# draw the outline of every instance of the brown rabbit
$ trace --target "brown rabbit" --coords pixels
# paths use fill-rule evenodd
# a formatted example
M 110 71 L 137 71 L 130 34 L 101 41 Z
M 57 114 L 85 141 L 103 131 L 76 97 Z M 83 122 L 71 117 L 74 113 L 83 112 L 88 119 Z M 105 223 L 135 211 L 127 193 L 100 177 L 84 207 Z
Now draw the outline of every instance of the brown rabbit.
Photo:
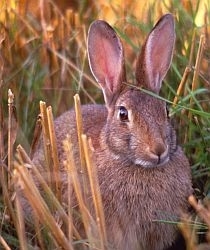
M 190 167 L 188 161 L 181 148 L 177 145 L 175 132 L 167 115 L 166 103 L 162 100 L 137 88 L 141 87 L 158 95 L 164 78 L 171 63 L 175 39 L 174 20 L 172 14 L 166 14 L 158 22 L 148 36 L 137 61 L 135 87 L 126 84 L 126 78 L 123 49 L 120 40 L 114 30 L 105 21 L 97 20 L 91 25 L 88 35 L 88 56 L 91 69 L 96 80 L 102 89 L 106 105 L 82 105 L 83 124 L 86 135 L 91 138 L 94 150 L 93 155 L 95 164 L 97 168 L 100 187 L 103 202 L 107 232 L 109 244 L 108 249 L 131 250 L 143 249 L 152 250 L 164 249 L 172 244 L 176 238 L 177 230 L 173 224 L 160 222 L 163 220 L 172 221 L 179 219 L 180 211 L 187 209 L 187 197 L 192 193 Z M 65 201 L 65 193 L 67 182 L 63 165 L 63 161 L 66 157 L 63 150 L 61 142 L 65 139 L 66 135 L 70 133 L 73 139 L 75 156 L 78 161 L 78 145 L 76 133 L 75 115 L 74 110 L 70 110 L 55 120 L 55 125 L 61 169 L 63 196 Z M 42 145 L 35 154 L 33 161 L 41 170 L 45 166 Z

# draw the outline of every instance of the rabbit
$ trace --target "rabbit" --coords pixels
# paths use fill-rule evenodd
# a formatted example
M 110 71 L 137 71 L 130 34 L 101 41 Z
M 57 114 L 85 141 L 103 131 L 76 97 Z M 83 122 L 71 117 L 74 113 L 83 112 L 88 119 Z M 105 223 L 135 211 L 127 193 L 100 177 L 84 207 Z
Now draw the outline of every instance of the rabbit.
M 93 151 L 93 160 L 97 170 L 104 211 L 108 243 L 107 249 L 132 250 L 142 249 L 153 250 L 166 249 L 172 245 L 177 235 L 177 229 L 175 225 L 163 221 L 175 221 L 179 218 L 181 211 L 186 211 L 188 207 L 187 197 L 192 193 L 191 169 L 187 158 L 181 148 L 177 144 L 176 135 L 169 118 L 165 101 L 158 97 L 163 80 L 170 66 L 175 42 L 175 34 L 174 19 L 172 14 L 164 14 L 156 24 L 147 37 L 145 42 L 137 59 L 135 75 L 136 82 L 132 85 L 126 83 L 126 76 L 123 46 L 114 29 L 106 22 L 102 20 L 97 20 L 92 23 L 89 29 L 87 42 L 88 58 L 91 71 L 103 92 L 105 105 L 94 104 L 82 105 L 83 132 L 91 139 Z M 71 109 L 55 119 L 55 130 L 58 143 L 58 150 L 62 183 L 63 202 L 66 200 L 67 179 L 63 162 L 67 159 L 63 149 L 62 142 L 69 133 L 72 137 L 74 154 L 77 164 L 79 160 L 78 144 L 76 132 L 75 110 Z M 33 159 L 34 165 L 44 172 L 44 158 L 42 142 L 40 147 L 35 153 Z

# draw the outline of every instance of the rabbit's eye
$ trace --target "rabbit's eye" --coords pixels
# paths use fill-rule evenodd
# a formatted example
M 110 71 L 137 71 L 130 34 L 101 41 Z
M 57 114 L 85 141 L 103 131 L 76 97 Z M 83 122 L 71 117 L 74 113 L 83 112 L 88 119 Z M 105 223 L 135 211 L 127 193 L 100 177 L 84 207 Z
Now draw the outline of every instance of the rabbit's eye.
M 119 109 L 119 114 L 118 112 L 119 117 L 122 122 L 128 122 L 129 121 L 128 117 L 128 113 L 127 109 L 123 106 L 120 106 Z

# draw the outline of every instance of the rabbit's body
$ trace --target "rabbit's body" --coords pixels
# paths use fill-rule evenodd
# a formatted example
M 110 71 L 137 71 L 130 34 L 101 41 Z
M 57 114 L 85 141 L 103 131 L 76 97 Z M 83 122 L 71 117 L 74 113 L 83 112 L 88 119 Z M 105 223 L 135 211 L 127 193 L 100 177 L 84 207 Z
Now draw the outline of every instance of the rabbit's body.
M 183 155 L 182 151 L 178 149 L 175 155 L 171 158 L 171 162 L 166 166 L 157 170 L 151 169 L 146 169 L 138 168 L 135 164 L 131 165 L 123 163 L 116 160 L 110 160 L 106 162 L 107 168 L 104 170 L 99 164 L 99 177 L 107 228 L 109 242 L 113 242 L 116 249 L 134 250 L 141 249 L 148 249 L 153 250 L 164 249 L 173 243 L 177 235 L 177 227 L 169 223 L 179 221 L 180 209 L 184 211 L 187 207 L 186 197 L 190 194 L 190 183 L 185 182 L 189 177 L 189 172 L 183 173 L 183 162 L 179 162 L 179 158 Z M 111 169 L 114 163 L 116 167 Z M 129 180 L 125 177 L 129 175 Z M 185 197 L 182 196 L 185 192 Z M 120 162 L 122 164 L 119 168 Z M 187 159 L 185 163 L 187 164 Z
M 189 164 L 181 149 L 176 143 L 176 137 L 174 131 L 169 123 L 165 124 L 170 146 L 170 160 L 163 166 L 156 168 L 143 168 L 139 165 L 135 165 L 135 159 L 142 158 L 142 153 L 133 153 L 133 149 L 136 142 L 118 148 L 115 141 L 116 152 L 110 153 L 110 147 L 113 147 L 113 139 L 114 135 L 110 134 L 110 138 L 106 136 L 109 129 L 106 125 L 107 123 L 107 110 L 105 106 L 99 105 L 87 105 L 82 107 L 82 112 L 84 132 L 92 141 L 94 149 L 94 157 L 98 172 L 99 183 L 103 201 L 107 232 L 110 245 L 110 249 L 122 249 L 127 250 L 148 249 L 153 250 L 163 249 L 171 244 L 175 239 L 177 235 L 177 231 L 176 226 L 166 222 L 174 222 L 178 221 L 181 210 L 185 211 L 187 207 L 187 198 L 191 192 L 191 184 Z M 58 140 L 61 141 L 65 139 L 67 134 L 70 134 L 73 141 L 75 159 L 78 160 L 78 145 L 74 109 L 65 113 L 55 120 L 55 129 Z M 40 168 L 44 165 L 43 150 L 41 147 L 36 153 L 34 159 L 34 164 Z M 67 181 L 66 170 L 61 171 L 62 176 L 63 202 L 67 201 Z M 135 90 L 130 91 L 135 95 L 142 95 L 147 99 L 151 99 L 151 106 L 155 102 L 161 102 L 153 97 Z M 147 116 L 155 126 L 159 115 L 157 103 L 156 113 Z M 59 159 L 62 164 L 65 157 L 62 144 L 58 144 Z M 145 132 L 141 132 L 141 127 L 139 127 L 139 133 L 135 136 L 134 141 L 142 141 L 142 136 L 145 137 Z M 136 106 L 139 110 L 138 114 L 141 116 L 147 110 L 140 104 Z M 142 151 L 141 144 L 138 144 L 139 151 Z M 94 130 L 96 123 L 98 130 Z M 136 100 L 134 97 L 129 100 Z M 113 116 L 109 118 L 113 121 Z M 61 126 L 65 122 L 65 127 Z M 121 149 L 118 155 L 117 151 Z
M 118 37 L 111 27 L 103 21 L 97 21 L 90 27 L 88 42 L 89 59 L 93 73 L 103 90 L 106 106 L 100 105 L 92 105 L 82 106 L 82 112 L 84 132 L 91 139 L 93 147 L 93 160 L 97 169 L 104 210 L 109 245 L 109 249 L 135 250 L 139 249 L 158 250 L 170 246 L 176 237 L 176 226 L 163 221 L 177 221 L 180 215 L 180 211 L 187 209 L 187 197 L 192 193 L 190 167 L 188 161 L 183 152 L 176 142 L 176 136 L 168 118 L 165 102 L 141 90 L 123 83 L 125 80 L 124 61 L 122 47 Z M 136 76 L 137 80 L 136 86 L 142 86 L 157 95 L 161 87 L 161 83 L 170 65 L 175 37 L 172 15 L 165 15 L 157 24 L 148 37 L 137 62 Z M 55 127 L 58 144 L 59 158 L 61 165 L 63 201 L 66 201 L 67 179 L 62 162 L 66 159 L 61 143 L 70 133 L 73 143 L 73 150 L 76 161 L 79 165 L 78 145 L 74 110 L 70 110 L 55 120 Z M 33 163 L 43 171 L 44 161 L 42 146 L 34 155 Z

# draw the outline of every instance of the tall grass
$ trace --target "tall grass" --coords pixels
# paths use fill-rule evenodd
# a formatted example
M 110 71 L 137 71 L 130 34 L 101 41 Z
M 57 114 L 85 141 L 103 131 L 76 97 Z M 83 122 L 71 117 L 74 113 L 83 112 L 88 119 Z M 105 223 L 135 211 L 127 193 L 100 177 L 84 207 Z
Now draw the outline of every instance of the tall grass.
M 56 144 L 54 138 L 53 117 L 58 115 L 74 105 L 73 97 L 75 93 L 79 93 L 82 103 L 97 102 L 103 102 L 102 95 L 92 77 L 87 63 L 86 46 L 86 39 L 88 26 L 94 19 L 103 18 L 114 25 L 126 48 L 126 53 L 129 84 L 133 84 L 134 74 L 132 70 L 135 64 L 135 57 L 146 35 L 152 27 L 157 18 L 166 12 L 172 12 L 176 19 L 176 46 L 172 66 L 164 82 L 164 87 L 161 95 L 171 104 L 170 115 L 174 119 L 180 142 L 191 163 L 193 180 L 196 197 L 205 204 L 206 208 L 191 197 L 190 203 L 196 211 L 199 217 L 192 214 L 183 216 L 183 222 L 180 226 L 187 243 L 189 249 L 194 249 L 198 243 L 197 234 L 208 230 L 210 224 L 208 199 L 210 192 L 210 137 L 209 133 L 210 123 L 210 95 L 209 91 L 210 83 L 210 50 L 209 25 L 210 7 L 206 2 L 202 28 L 197 26 L 197 17 L 203 1 L 182 1 L 167 1 L 148 3 L 143 6 L 137 1 L 127 1 L 120 7 L 113 1 L 94 4 L 89 1 L 80 4 L 74 9 L 68 9 L 61 11 L 50 1 L 40 1 L 42 7 L 35 13 L 30 10 L 25 14 L 10 6 L 6 1 L 2 4 L 0 12 L 0 101 L 0 141 L 1 191 L 0 216 L 1 220 L 0 243 L 4 249 L 33 249 L 38 245 L 43 249 L 52 249 L 60 247 L 64 249 L 72 249 L 76 246 L 101 249 L 105 249 L 106 243 L 106 237 L 101 199 L 97 181 L 96 170 L 89 170 L 92 165 L 90 149 L 86 138 L 82 133 L 82 127 L 78 104 L 78 133 L 80 144 L 81 160 L 86 168 L 81 170 L 86 173 L 83 182 L 80 186 L 76 173 L 74 161 L 72 157 L 70 139 L 64 142 L 64 147 L 69 156 L 66 172 L 68 177 L 73 179 L 73 187 L 69 186 L 69 195 L 74 188 L 80 206 L 81 218 L 85 231 L 84 235 L 79 235 L 73 223 L 70 198 L 68 210 L 61 205 L 59 177 L 54 175 L 59 167 Z M 52 173 L 47 179 L 42 177 L 36 169 L 32 168 L 36 177 L 40 182 L 45 193 L 46 200 L 41 197 L 39 191 L 24 166 L 29 167 L 34 166 L 28 155 L 33 153 L 40 134 L 40 125 L 45 132 L 45 155 L 48 168 L 53 166 Z M 34 208 L 35 219 L 34 224 L 36 234 L 32 236 L 25 224 L 18 193 L 19 185 L 24 186 L 24 193 Z M 94 215 L 90 214 L 85 200 L 84 183 L 88 183 L 92 194 L 95 211 Z M 48 103 L 41 103 L 39 111 L 39 103 L 41 99 Z M 42 119 L 37 121 L 37 117 L 40 112 Z M 49 148 L 49 140 L 53 146 Z M 49 104 L 53 108 L 46 108 Z M 57 181 L 52 183 L 51 178 Z M 32 189 L 34 196 L 30 195 Z

